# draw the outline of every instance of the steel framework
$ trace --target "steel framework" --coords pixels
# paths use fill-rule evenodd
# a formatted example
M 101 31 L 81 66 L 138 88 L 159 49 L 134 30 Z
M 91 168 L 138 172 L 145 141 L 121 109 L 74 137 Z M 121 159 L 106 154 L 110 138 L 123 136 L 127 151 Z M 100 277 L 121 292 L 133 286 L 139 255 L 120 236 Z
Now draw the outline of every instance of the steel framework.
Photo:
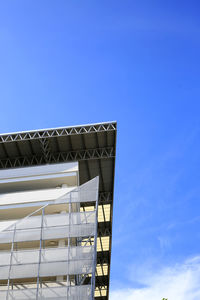
M 116 142 L 117 122 L 100 123 L 51 129 L 38 130 L 3 134 L 0 135 L 0 169 L 5 169 L 18 167 L 31 166 L 77 161 L 79 162 L 80 178 L 80 185 L 98 175 L 99 175 L 99 205 L 109 206 L 109 212 L 110 218 L 106 222 L 105 218 L 98 223 L 98 236 L 101 249 L 98 253 L 98 260 L 101 271 L 103 262 L 107 263 L 108 270 L 107 273 L 102 271 L 96 275 L 96 286 L 100 288 L 99 294 L 95 298 L 99 300 L 108 300 L 109 288 L 110 259 L 111 251 L 112 229 L 113 194 L 114 184 L 114 174 L 116 150 Z M 107 238 L 109 246 L 104 249 L 103 242 L 103 238 Z M 84 208 L 90 205 L 87 203 L 83 204 Z M 107 292 L 101 292 L 105 288 Z
M 9 142 L 23 141 L 27 140 L 48 138 L 65 136 L 72 135 L 76 135 L 101 132 L 110 131 L 116 130 L 116 123 L 110 122 L 108 123 L 96 124 L 92 125 L 88 125 L 69 127 L 53 129 L 40 130 L 34 131 L 25 132 L 9 134 L 4 134 L 0 135 L 0 143 Z
M 97 258 L 97 240 L 98 208 L 98 191 L 99 179 L 97 177 L 87 183 L 79 187 L 38 209 L 26 217 L 17 221 L 12 224 L 4 222 L 4 228 L 0 233 L 0 245 L 11 243 L 11 251 L 0 251 L 0 280 L 7 280 L 7 284 L 0 287 L 0 300 L 16 300 L 21 299 L 42 300 L 46 299 L 51 300 L 55 299 L 62 300 L 93 300 L 95 289 L 95 274 Z M 39 241 L 39 249 L 25 250 L 18 248 L 19 243 L 26 243 L 30 241 Z M 62 243 L 62 247 L 46 248 L 44 243 L 50 239 L 59 239 Z M 50 206 L 62 205 L 62 211 L 65 207 L 64 213 L 60 214 L 46 214 Z M 95 210 L 84 212 L 80 212 L 80 203 L 93 203 Z M 36 278 L 36 282 L 27 282 L 27 278 Z
M 10 168 L 26 166 L 36 165 L 48 163 L 56 163 L 60 162 L 77 161 L 95 159 L 100 159 L 113 158 L 114 156 L 114 151 L 113 147 L 91 149 L 75 151 L 52 153 L 46 149 L 44 144 L 43 149 L 44 147 L 44 154 L 42 155 L 34 155 L 30 157 L 26 157 L 26 156 L 10 158 L 1 159 L 0 162 L 0 168 Z

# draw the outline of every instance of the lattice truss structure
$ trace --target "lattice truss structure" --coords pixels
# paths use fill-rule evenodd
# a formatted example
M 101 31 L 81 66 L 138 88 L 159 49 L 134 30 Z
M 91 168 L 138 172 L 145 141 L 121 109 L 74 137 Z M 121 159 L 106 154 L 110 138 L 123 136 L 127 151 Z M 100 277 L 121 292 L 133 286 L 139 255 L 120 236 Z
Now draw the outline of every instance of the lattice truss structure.
M 27 156 L 21 155 L 14 157 L 9 157 L 8 154 L 6 158 L 0 159 L 0 167 L 3 168 L 23 166 L 30 165 L 41 164 L 45 162 L 57 163 L 63 161 L 75 161 L 92 159 L 111 158 L 115 156 L 115 148 L 107 146 L 105 147 L 98 147 L 86 149 L 82 149 L 66 151 L 57 151 L 52 154 L 51 148 L 49 144 L 49 139 L 55 139 L 61 137 L 69 137 L 70 141 L 70 145 L 72 136 L 80 135 L 81 137 L 87 134 L 95 134 L 107 132 L 111 132 L 116 130 L 116 123 L 107 123 L 103 124 L 97 124 L 81 126 L 52 129 L 9 134 L 0 135 L 0 142 L 3 146 L 3 151 L 7 152 L 4 146 L 5 143 L 14 143 L 18 149 L 20 155 L 22 153 L 21 152 L 18 146 L 17 142 L 28 142 L 32 152 L 31 156 Z M 42 151 L 42 155 L 35 154 L 30 142 L 35 140 L 39 140 Z
M 79 300 L 93 300 L 95 289 L 95 275 L 97 256 L 97 235 L 98 213 L 98 196 L 99 178 L 97 177 L 44 205 L 25 217 L 16 221 L 5 220 L 0 222 L 0 299 L 3 300 L 37 300 L 47 299 L 50 300 L 56 299 Z M 81 210 L 81 204 L 86 204 L 93 209 Z

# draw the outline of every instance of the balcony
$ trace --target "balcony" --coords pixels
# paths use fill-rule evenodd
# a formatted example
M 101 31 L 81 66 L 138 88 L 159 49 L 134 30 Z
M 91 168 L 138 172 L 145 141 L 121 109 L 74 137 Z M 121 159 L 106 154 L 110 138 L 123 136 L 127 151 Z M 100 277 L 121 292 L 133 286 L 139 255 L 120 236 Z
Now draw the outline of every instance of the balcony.
M 15 209 L 10 209 L 10 219 L 0 222 L 0 299 L 12 300 L 35 299 L 64 299 L 77 300 L 81 299 L 90 300 L 94 298 L 97 240 L 98 177 L 85 184 L 59 196 L 53 200 L 40 207 L 32 213 L 21 219 L 13 219 L 12 216 L 15 216 Z M 93 204 L 93 210 L 89 211 L 80 211 L 80 203 L 89 202 Z

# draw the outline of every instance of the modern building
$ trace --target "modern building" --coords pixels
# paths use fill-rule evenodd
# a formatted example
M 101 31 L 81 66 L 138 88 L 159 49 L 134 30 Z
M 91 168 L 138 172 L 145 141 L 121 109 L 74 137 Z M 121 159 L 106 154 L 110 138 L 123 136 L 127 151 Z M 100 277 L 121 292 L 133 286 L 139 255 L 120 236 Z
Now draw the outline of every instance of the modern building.
M 89 300 L 95 299 L 107 300 L 109 296 L 109 280 L 111 255 L 114 178 L 117 122 L 108 122 L 87 125 L 4 134 L 0 135 L 0 300 L 50 299 Z

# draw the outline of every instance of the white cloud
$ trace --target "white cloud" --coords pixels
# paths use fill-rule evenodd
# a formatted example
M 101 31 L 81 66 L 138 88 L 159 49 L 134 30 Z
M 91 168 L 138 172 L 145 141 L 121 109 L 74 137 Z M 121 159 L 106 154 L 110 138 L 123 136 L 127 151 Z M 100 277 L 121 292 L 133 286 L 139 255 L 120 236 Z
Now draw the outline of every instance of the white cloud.
M 200 299 L 200 257 L 198 256 L 186 261 L 181 265 L 180 264 L 173 267 L 163 269 L 162 271 L 156 274 L 149 274 L 148 278 L 145 277 L 145 283 L 148 287 L 137 289 L 124 289 L 111 291 L 110 300 L 124 299 L 129 300 L 162 300 L 163 297 L 168 298 L 168 300 L 195 300 Z

